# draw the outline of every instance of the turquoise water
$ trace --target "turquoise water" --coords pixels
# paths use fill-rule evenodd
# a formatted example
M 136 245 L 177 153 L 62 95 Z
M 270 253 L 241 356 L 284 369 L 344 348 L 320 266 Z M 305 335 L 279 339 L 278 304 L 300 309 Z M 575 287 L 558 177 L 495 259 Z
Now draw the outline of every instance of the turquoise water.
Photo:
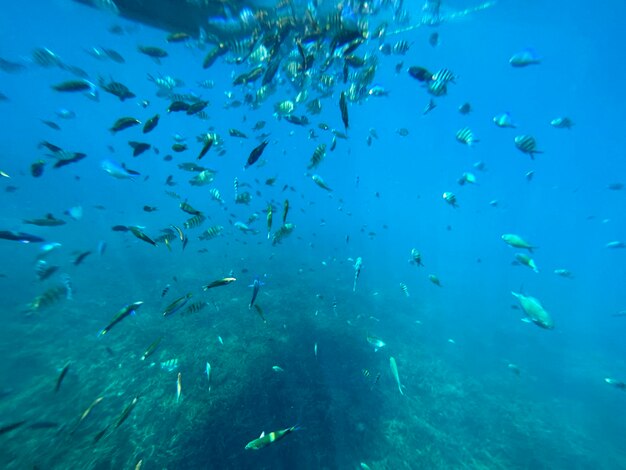
M 390 25 L 385 43 L 409 42 L 407 54 L 382 54 L 379 40 L 369 39 L 354 54 L 377 59 L 375 80 L 389 95 L 348 101 L 349 129 L 332 152 L 333 130 L 345 131 L 338 105 L 344 86 L 341 65 L 328 68 L 336 83 L 327 97 L 316 91 L 317 71 L 302 89 L 292 84 L 282 66 L 265 101 L 249 106 L 261 83 L 233 87 L 233 78 L 254 68 L 230 51 L 205 70 L 201 63 L 213 44 L 167 43 L 168 32 L 72 2 L 4 5 L 0 21 L 0 57 L 16 65 L 0 71 L 0 110 L 4 118 L 0 154 L 2 212 L 0 230 L 25 232 L 62 245 L 42 256 L 42 244 L 0 239 L 1 342 L 0 463 L 3 468 L 191 468 L 450 469 L 626 468 L 622 439 L 626 394 L 604 380 L 626 381 L 623 336 L 624 250 L 614 243 L 625 239 L 623 136 L 624 70 L 621 20 L 626 12 L 620 1 L 597 8 L 585 2 L 502 1 L 483 11 L 453 17 L 475 3 L 457 0 L 442 4 L 443 24 L 400 32 Z M 166 111 L 175 98 L 162 96 L 147 75 L 180 79 L 173 92 L 209 101 L 204 117 Z M 445 96 L 435 97 L 405 72 L 409 66 L 451 70 L 457 76 Z M 294 99 L 307 88 L 306 103 L 321 95 L 322 111 L 318 116 L 297 102 L 295 116 L 307 115 L 311 124 L 300 126 L 274 116 L 276 103 Z M 552 330 L 519 320 L 524 315 L 511 290 L 538 298 L 555 322 Z M 67 65 L 82 68 L 98 90 L 99 100 L 51 89 L 61 82 L 81 79 Z M 189 238 L 184 250 L 178 237 L 154 246 L 112 226 L 137 226 L 153 240 L 175 225 Z M 58 169 L 42 141 L 88 156 Z M 195 174 L 177 166 L 191 162 L 215 170 L 215 181 L 202 187 L 188 183 Z M 257 436 L 298 425 L 302 428 L 259 450 L 244 449 Z M 137 96 L 123 101 L 103 90 L 98 78 L 122 82 Z M 517 135 L 532 135 L 542 153 L 531 158 L 514 147 Z M 141 174 L 118 180 L 100 168 L 106 158 Z M 542 63 L 515 69 L 508 58 L 530 47 Z M 65 66 L 43 67 L 32 59 L 36 48 L 49 48 Z M 183 200 L 208 218 L 197 228 L 184 228 Z M 139 300 L 144 304 L 102 336 L 101 331 L 123 307 Z M 200 161 L 198 135 L 215 131 L 221 138 Z M 507 246 L 500 236 L 515 233 L 537 247 L 532 252 Z M 282 224 L 284 200 L 293 232 L 275 245 L 271 239 Z M 123 115 L 139 119 L 141 125 L 113 134 L 108 129 Z M 138 45 L 158 46 L 169 53 L 159 63 L 137 50 Z M 86 53 L 92 48 L 109 48 L 124 56 L 124 63 Z M 249 153 L 265 138 L 269 143 L 259 161 L 244 170 Z M 314 171 L 306 169 L 315 148 L 326 143 L 326 157 Z M 193 294 L 184 309 L 164 317 L 165 307 L 187 293 Z M 24 223 L 50 213 L 66 224 L 50 227 Z M 470 147 L 457 142 L 455 134 L 467 126 L 479 141 Z M 508 111 L 517 128 L 497 128 L 491 118 Z M 153 147 L 135 158 L 127 141 L 148 142 Z M 532 256 L 539 273 L 515 260 L 516 252 Z M 263 281 L 256 302 L 263 315 L 250 305 L 255 277 Z M 562 130 L 549 123 L 557 117 L 571 117 L 574 127 Z M 151 133 L 142 133 L 142 123 L 159 113 L 159 124 Z M 201 232 L 216 225 L 224 228 L 216 237 L 200 241 Z M 329 37 L 315 51 L 314 72 L 323 60 Z M 201 287 L 227 276 L 237 281 L 204 291 Z M 422 4 L 405 4 L 415 26 Z M 234 178 L 239 193 L 250 192 L 249 204 L 235 202 Z M 43 175 L 34 178 L 30 165 L 44 160 Z M 317 172 L 333 191 L 325 191 L 311 180 Z M 396 360 L 402 395 L 390 368 L 390 357 Z M 410 262 L 412 248 L 421 252 L 423 267 Z M 380 338 L 387 344 L 376 352 L 367 336 Z M 444 192 L 455 193 L 458 208 L 441 198 Z M 267 206 L 274 208 L 269 240 L 267 234 Z M 143 361 L 144 351 L 159 337 L 158 348 Z M 282 47 L 285 57 L 295 45 L 293 34 Z M 188 150 L 172 151 L 178 133 Z M 36 271 L 59 267 L 42 281 Z M 370 30 L 383 19 L 383 13 L 370 17 Z M 438 106 L 424 116 L 423 109 L 432 98 Z M 229 136 L 229 128 L 244 132 L 249 138 Z M 429 45 L 431 33 L 439 32 L 439 44 Z M 362 265 L 355 284 L 355 262 L 361 256 Z M 465 172 L 477 182 L 457 183 Z M 242 232 L 234 223 L 245 222 L 251 230 Z M 61 107 L 76 117 L 58 117 Z M 457 110 L 470 102 L 469 115 Z M 210 195 L 217 188 L 223 203 Z M 176 359 L 170 371 L 162 363 Z M 77 265 L 77 255 L 91 252 Z

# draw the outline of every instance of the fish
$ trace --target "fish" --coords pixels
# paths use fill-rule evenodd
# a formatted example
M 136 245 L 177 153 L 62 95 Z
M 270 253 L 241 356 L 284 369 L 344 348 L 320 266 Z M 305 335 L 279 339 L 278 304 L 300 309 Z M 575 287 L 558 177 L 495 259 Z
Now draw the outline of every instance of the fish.
M 285 199 L 283 206 L 282 223 L 284 224 L 286 223 L 286 219 L 289 211 L 289 200 L 287 199 Z
M 362 267 L 363 262 L 361 257 L 357 257 L 355 261 L 354 268 L 354 273 L 353 292 L 357 291 L 356 290 L 356 286 L 358 278 L 359 278 Z
M 211 389 L 211 366 L 209 362 L 206 362 L 205 373 L 206 371 L 207 381 L 209 385 L 209 392 Z
M 136 405 L 139 399 L 138 395 L 127 405 L 119 416 L 115 423 L 115 428 L 118 428 L 128 417 Z
M 105 397 L 98 397 L 90 404 L 80 416 L 78 421 L 69 434 L 73 435 L 80 425 L 86 418 L 90 413 L 94 407 L 100 403 L 104 398 Z
M 194 208 L 189 204 L 185 201 L 184 201 L 179 204 L 180 209 L 185 212 L 191 215 L 202 215 L 202 212 Z
M 553 273 L 562 277 L 571 279 L 575 277 L 574 276 L 573 274 L 570 270 L 566 269 L 561 268 L 553 270 Z
M 206 219 L 206 217 L 202 214 L 198 214 L 194 216 L 193 216 L 183 223 L 183 226 L 187 229 L 189 229 L 197 227 L 203 223 Z
M 332 190 L 326 183 L 321 176 L 315 174 L 311 177 L 315 184 L 327 191 L 332 192 Z
M 28 303 L 28 313 L 33 313 L 43 308 L 49 307 L 57 302 L 61 299 L 63 295 L 67 295 L 67 289 L 65 285 L 57 285 L 49 288 L 41 294 L 35 297 L 32 302 Z
M 27 219 L 23 220 L 23 223 L 33 225 L 50 227 L 64 225 L 66 224 L 66 222 L 53 216 L 50 212 L 44 218 L 34 219 Z
M 529 135 L 520 135 L 515 137 L 514 142 L 515 146 L 523 153 L 528 154 L 533 160 L 535 154 L 543 153 L 543 151 L 537 150 L 537 144 L 535 138 Z
M 137 96 L 130 91 L 128 87 L 121 83 L 112 80 L 107 83 L 100 77 L 99 83 L 100 87 L 105 91 L 119 98 L 119 100 L 123 102 L 127 99 L 135 98 Z
M 397 366 L 395 358 L 392 355 L 390 358 L 390 367 L 392 375 L 397 383 L 398 389 L 401 395 L 404 395 L 403 388 L 406 388 L 401 384 L 400 380 Z
M 466 127 L 458 130 L 456 134 L 456 140 L 460 143 L 464 144 L 471 147 L 471 146 L 479 141 L 474 135 L 470 128 Z
M 176 403 L 179 403 L 182 393 L 182 376 L 180 372 L 179 372 L 177 376 L 177 388 L 176 399 Z
M 533 249 L 538 247 L 532 245 L 525 240 L 521 236 L 514 234 L 504 234 L 500 237 L 505 243 L 515 248 L 519 248 L 526 249 L 532 253 Z
M 148 119 L 145 123 L 142 130 L 143 134 L 151 132 L 157 126 L 159 122 L 160 116 L 161 115 L 157 114 L 156 115 Z
M 409 262 L 412 263 L 416 264 L 418 266 L 423 266 L 421 253 L 414 248 L 412 248 L 411 252 L 411 256 Z
M 88 256 L 93 253 L 90 251 L 86 251 L 84 252 L 78 253 L 72 262 L 75 266 L 77 266 L 81 264 L 86 258 Z
M 263 284 L 257 277 L 254 281 L 252 285 L 248 286 L 253 288 L 253 291 L 250 303 L 249 304 L 249 308 L 250 310 L 253 306 L 259 292 L 260 288 Z
M 550 125 L 558 129 L 570 129 L 573 127 L 574 123 L 570 118 L 566 117 L 560 117 L 553 119 L 550 121 Z
M 204 291 L 205 291 L 212 288 L 223 286 L 230 284 L 236 281 L 236 278 L 232 277 L 226 277 L 212 282 L 202 287 Z
M 132 179 L 136 176 L 140 176 L 140 173 L 126 168 L 125 164 L 121 164 L 113 160 L 107 159 L 101 162 L 101 168 L 107 173 L 111 176 L 118 179 Z
M 268 203 L 267 210 L 267 239 L 269 240 L 270 238 L 272 223 L 273 214 L 272 209 L 272 205 Z
M 620 241 L 610 241 L 612 242 L 608 242 L 605 246 L 606 248 L 615 249 L 619 249 L 626 248 L 626 242 Z
M 150 344 L 146 349 L 139 360 L 143 361 L 148 357 L 154 353 L 154 352 L 158 347 L 163 337 L 159 337 Z
M 161 64 L 160 59 L 167 57 L 168 53 L 164 49 L 154 46 L 147 46 L 141 45 L 137 48 L 139 52 L 150 57 L 158 64 Z
M 340 97 L 339 105 L 342 121 L 344 125 L 344 128 L 347 130 L 349 126 L 349 118 L 348 113 L 347 100 L 345 92 L 342 91 Z
M 133 157 L 136 157 L 140 155 L 151 148 L 151 144 L 143 142 L 131 141 L 128 142 L 129 146 L 133 149 Z
M 128 226 L 128 230 L 137 238 L 141 240 L 154 246 L 158 244 L 153 240 L 140 229 L 142 228 L 135 226 Z
M 199 237 L 200 240 L 209 240 L 214 238 L 218 236 L 223 230 L 223 226 L 219 225 L 214 226 L 210 227 L 202 233 Z
M 55 388 L 54 390 L 56 394 L 59 390 L 61 385 L 65 377 L 66 376 L 70 366 L 70 365 L 69 361 L 63 368 L 60 373 L 55 384 Z
M 536 273 L 540 272 L 539 271 L 534 260 L 528 255 L 523 253 L 516 253 L 515 255 L 515 259 L 521 264 L 530 268 Z
M 517 68 L 526 67 L 530 65 L 536 65 L 541 64 L 541 59 L 537 53 L 531 48 L 526 48 L 512 55 L 509 60 L 509 64 L 513 67 Z
M 623 391 L 626 391 L 626 383 L 622 381 L 616 379 L 610 378 L 605 378 L 604 380 L 607 384 L 612 386 Z M 1 435 L 1 430 L 0 433 Z
M 292 233 L 295 228 L 295 225 L 290 223 L 286 223 L 279 228 L 274 234 L 272 238 L 272 244 L 273 246 L 282 242 L 283 239 Z
M 429 274 L 428 277 L 429 281 L 430 281 L 435 285 L 439 287 L 442 287 L 442 285 L 439 279 L 436 275 L 432 274 Z
M 322 144 L 318 145 L 314 151 L 312 155 L 307 169 L 311 170 L 314 169 L 322 162 L 326 155 L 326 144 Z
M 458 207 L 457 199 L 455 194 L 447 191 L 443 193 L 442 198 L 450 205 L 454 208 Z
M 6 425 L 0 427 L 0 435 L 4 434 L 19 428 L 26 424 L 27 420 L 24 420 L 16 422 Z
M 69 80 L 53 85 L 52 89 L 59 92 L 83 92 L 92 89 L 93 85 L 90 81 L 84 80 Z
M 125 306 L 119 311 L 116 313 L 109 323 L 104 329 L 100 331 L 99 336 L 102 336 L 109 332 L 112 328 L 123 320 L 130 315 L 133 314 L 143 305 L 144 301 L 138 301 L 133 303 L 132 303 Z
M 428 69 L 418 66 L 410 66 L 407 70 L 408 74 L 413 78 L 421 82 L 428 82 L 432 80 L 433 75 Z
M 376 352 L 380 349 L 386 346 L 386 343 L 380 338 L 376 336 L 372 335 L 367 335 L 366 339 L 368 343 L 374 347 L 374 351 Z
M 401 282 L 400 284 L 400 288 L 402 292 L 403 292 L 406 297 L 410 297 L 410 293 L 409 293 L 407 285 L 405 283 Z
M 248 168 L 259 160 L 269 142 L 265 140 L 252 150 L 249 155 L 246 163 L 244 169 Z
M 301 428 L 298 426 L 294 426 L 287 428 L 266 434 L 263 432 L 259 437 L 249 442 L 245 447 L 246 450 L 258 450 L 263 448 L 283 438 L 292 432 L 299 430 Z
M 209 137 L 204 144 L 199 154 L 196 159 L 199 160 L 203 158 L 207 153 L 213 145 L 214 141 L 213 139 Z
M 180 310 L 187 304 L 189 300 L 192 296 L 192 293 L 188 293 L 180 297 L 175 300 L 168 305 L 164 310 L 162 314 L 164 316 L 168 316 L 173 314 Z
M 187 41 L 191 39 L 190 35 L 184 32 L 172 32 L 166 36 L 166 41 L 169 43 L 174 43 L 183 42 Z
M 459 106 L 458 110 L 462 115 L 466 115 L 470 113 L 472 111 L 472 107 L 470 103 L 468 102 L 465 103 Z
M 495 125 L 501 128 L 514 128 L 517 126 L 513 122 L 511 115 L 507 112 L 503 112 L 493 117 L 492 121 L 493 121 Z
M 554 329 L 554 323 L 549 313 L 544 309 L 539 300 L 533 297 L 524 295 L 520 293 L 516 293 L 512 291 L 511 293 L 518 301 L 526 317 L 525 321 L 531 322 L 544 329 Z
M 111 128 L 109 129 L 111 133 L 115 133 L 129 128 L 138 125 L 142 122 L 133 117 L 121 117 L 115 121 Z
M 267 322 L 264 316 L 263 311 L 261 308 L 258 304 L 254 304 L 254 307 L 258 314 L 261 318 L 263 322 L 263 323 L 267 323 Z

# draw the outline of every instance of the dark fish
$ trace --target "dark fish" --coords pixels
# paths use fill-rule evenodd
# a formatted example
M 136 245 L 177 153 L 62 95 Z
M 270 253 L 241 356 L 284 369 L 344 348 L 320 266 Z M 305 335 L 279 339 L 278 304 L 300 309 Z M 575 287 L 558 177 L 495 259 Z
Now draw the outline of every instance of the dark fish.
M 186 151 L 188 147 L 187 146 L 186 144 L 180 143 L 174 143 L 171 148 L 173 151 L 178 153 Z
M 197 161 L 201 159 L 205 156 L 212 146 L 214 141 L 213 139 L 209 137 L 204 144 L 197 158 Z
M 421 82 L 426 82 L 432 80 L 432 73 L 425 68 L 417 66 L 411 66 L 408 70 L 409 75 L 415 79 Z
M 28 224 L 39 226 L 58 226 L 66 224 L 66 222 L 53 216 L 54 215 L 50 214 L 46 214 L 45 218 L 37 219 L 27 219 L 23 220 L 23 223 Z
M 128 417 L 134 408 L 138 401 L 139 397 L 135 397 L 132 401 L 122 412 L 118 418 L 115 425 L 115 428 L 119 427 Z
M 73 261 L 72 263 L 76 266 L 80 265 L 85 259 L 88 256 L 93 253 L 90 251 L 84 251 L 86 252 L 79 253 Z
M 135 237 L 152 245 L 155 246 L 157 245 L 155 241 L 153 240 L 142 231 L 139 227 L 133 226 L 128 226 L 128 228 Z
M 157 63 L 161 63 L 159 59 L 169 56 L 168 55 L 167 51 L 158 47 L 152 46 L 138 46 L 138 51 L 154 59 Z
M 114 326 L 120 322 L 125 318 L 130 315 L 135 313 L 135 311 L 143 304 L 142 300 L 128 305 L 124 307 L 115 315 L 107 326 L 100 332 L 99 336 L 102 336 L 109 332 L 112 328 Z
M 158 210 L 158 208 L 154 206 L 152 206 L 144 205 L 143 208 L 144 211 L 147 212 L 153 212 Z
M 75 163 L 83 159 L 87 156 L 85 153 L 77 152 L 71 152 L 63 151 L 52 155 L 59 159 L 54 163 L 53 168 L 57 169 L 70 164 Z
M 129 230 L 128 226 L 122 225 L 116 225 L 112 227 L 113 232 L 114 231 L 121 232 L 128 232 Z
M 64 92 L 79 92 L 88 90 L 92 89 L 92 85 L 88 82 L 84 80 L 71 80 L 67 81 L 51 86 L 55 91 Z
M 129 141 L 128 143 L 133 150 L 133 157 L 136 157 L 140 155 L 151 148 L 151 146 L 149 143 L 133 141 Z
M 212 66 L 219 57 L 225 54 L 228 50 L 228 46 L 224 43 L 220 43 L 208 52 L 203 61 L 202 68 L 206 69 Z
M 142 123 L 138 119 L 131 117 L 122 117 L 115 121 L 113 125 L 109 130 L 113 133 L 115 133 Z
M 250 154 L 244 167 L 244 169 L 246 169 L 258 161 L 259 157 L 260 158 L 269 142 L 266 140 L 252 150 Z
M 202 212 L 194 208 L 189 204 L 185 201 L 181 202 L 179 206 L 181 210 L 191 215 L 202 215 Z
M 229 131 L 229 135 L 234 137 L 243 138 L 248 138 L 248 136 L 244 133 L 238 130 L 239 129 L 230 128 Z
M 15 62 L 10 61 L 2 58 L 0 58 L 0 70 L 1 70 L 8 73 L 17 73 L 22 71 L 26 69 L 26 68 L 23 64 Z
M 186 113 L 188 115 L 193 115 L 197 114 L 201 112 L 208 106 L 209 102 L 207 101 L 200 100 L 194 103 L 193 103 L 187 108 Z
M 56 122 L 45 120 L 40 121 L 45 124 L 47 126 L 55 130 L 61 130 L 61 128 L 58 124 L 54 123 Z
M 106 48 L 101 48 L 101 49 L 109 58 L 115 62 L 120 63 L 125 63 L 125 60 L 123 56 L 115 50 Z
M 173 101 L 169 106 L 167 110 L 168 113 L 175 112 L 185 111 L 185 112 L 189 110 L 190 106 L 190 104 L 184 101 Z
M 63 368 L 58 377 L 56 382 L 55 389 L 54 388 L 55 393 L 59 391 L 61 385 L 69 369 L 70 365 L 69 361 Z
M 286 222 L 286 220 L 289 210 L 289 200 L 287 199 L 285 199 L 283 209 L 283 213 L 282 218 L 283 226 Z
M 438 46 L 439 42 L 439 33 L 437 32 L 433 32 L 429 37 L 428 41 L 431 46 L 434 47 Z
M 28 421 L 25 420 L 13 423 L 0 427 L 0 435 L 1 435 L 16 429 L 24 425 L 24 424 Z
M 347 104 L 347 100 L 345 92 L 342 91 L 340 97 L 339 105 L 341 113 L 342 121 L 346 130 L 348 129 L 349 125 L 349 121 Z
M 111 81 L 109 83 L 105 83 L 101 77 L 99 83 L 100 87 L 105 91 L 117 97 L 122 101 L 136 97 L 136 95 L 129 90 L 125 85 L 119 82 Z
M 148 133 L 154 129 L 157 125 L 160 117 L 158 113 L 156 115 L 146 121 L 143 128 L 143 134 Z
M 249 305 L 249 309 L 251 309 L 252 308 L 257 297 L 259 291 L 262 284 L 258 278 L 257 276 L 251 286 L 253 289 L 252 297 Z

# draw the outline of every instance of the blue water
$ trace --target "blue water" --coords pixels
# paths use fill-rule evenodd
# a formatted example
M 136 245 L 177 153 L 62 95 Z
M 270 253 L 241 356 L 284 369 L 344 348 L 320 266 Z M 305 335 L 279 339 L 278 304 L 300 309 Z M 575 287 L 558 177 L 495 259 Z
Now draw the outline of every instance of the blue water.
M 60 270 L 43 282 L 33 272 L 40 245 L 0 240 L 0 290 L 2 298 L 0 427 L 25 420 L 20 428 L 0 434 L 0 466 L 6 468 L 134 468 L 139 460 L 143 468 L 358 468 L 363 462 L 373 469 L 427 468 L 626 469 L 623 441 L 626 394 L 603 379 L 625 380 L 624 312 L 625 250 L 606 248 L 608 242 L 626 240 L 625 192 L 607 186 L 626 182 L 623 105 L 626 101 L 622 2 L 501 1 L 493 7 L 438 26 L 440 45 L 428 45 L 429 26 L 387 37 L 389 43 L 405 39 L 412 45 L 405 56 L 381 55 L 375 79 L 390 95 L 349 104 L 350 128 L 316 170 L 334 191 L 317 188 L 306 168 L 316 145 L 333 140 L 319 122 L 343 131 L 339 107 L 340 82 L 307 127 L 296 126 L 273 116 L 275 102 L 296 97 L 293 86 L 283 82 L 259 108 L 225 107 L 229 90 L 243 102 L 242 87 L 232 87 L 232 78 L 250 68 L 220 60 L 207 71 L 200 67 L 206 50 L 165 42 L 165 32 L 67 1 L 4 4 L 0 22 L 0 57 L 26 65 L 19 73 L 0 72 L 1 111 L 0 169 L 11 177 L 2 179 L 0 229 L 27 232 L 63 245 L 45 259 Z M 84 69 L 96 84 L 99 76 L 125 83 L 138 97 L 123 102 L 101 90 L 98 103 L 78 93 L 56 93 L 50 86 L 76 77 L 58 67 L 42 68 L 31 62 L 32 50 L 46 46 L 66 62 Z M 190 242 L 184 251 L 178 239 L 155 247 L 110 227 L 136 224 L 154 239 L 171 224 L 179 226 L 189 217 L 164 190 L 174 191 L 209 217 L 201 228 L 186 230 Z M 170 100 L 159 98 L 147 75 L 170 75 L 186 82 L 176 92 L 194 92 L 210 102 L 207 120 L 166 111 Z M 405 70 L 410 65 L 452 70 L 458 77 L 430 114 L 421 113 L 431 97 Z M 192 175 L 175 165 L 194 161 L 202 145 L 195 138 L 210 128 L 223 137 L 223 156 L 213 148 L 198 164 L 218 170 L 213 185 L 189 186 Z M 36 160 L 54 161 L 38 145 L 42 140 L 89 155 L 82 161 L 54 170 L 49 162 L 40 178 L 31 177 L 30 164 Z M 537 297 L 556 322 L 552 331 L 524 322 L 511 290 Z M 517 250 L 500 241 L 503 233 L 517 233 L 537 247 L 532 254 L 540 273 L 514 263 Z M 59 298 L 48 307 L 28 312 L 28 303 L 60 282 L 64 274 L 72 280 L 73 300 Z M 274 206 L 272 234 L 280 227 L 284 199 L 291 203 L 287 220 L 297 228 L 276 246 L 266 239 L 266 207 Z M 143 122 L 158 112 L 162 118 L 153 133 L 142 135 L 140 126 L 112 135 L 108 130 L 119 116 L 134 116 Z M 162 310 L 187 292 L 208 304 L 198 313 L 162 318 Z M 252 438 L 299 424 L 302 429 L 259 451 L 243 450 Z M 142 174 L 133 180 L 115 180 L 99 167 L 103 159 L 115 159 Z M 141 300 L 146 304 L 102 337 L 97 335 L 123 306 Z M 509 56 L 526 48 L 537 50 L 542 64 L 513 69 Z M 513 146 L 515 135 L 532 134 L 542 152 L 532 160 Z M 242 169 L 261 132 L 271 134 L 260 164 Z M 99 61 L 84 52 L 94 46 L 117 50 L 127 62 Z M 156 45 L 169 51 L 160 65 L 136 51 L 138 45 Z M 39 227 L 23 223 L 50 213 L 68 222 L 60 227 Z M 265 280 L 257 299 L 267 322 L 248 306 L 255 276 Z M 455 133 L 467 125 L 480 141 L 470 148 L 456 142 Z M 509 111 L 518 128 L 501 130 L 492 123 L 493 115 Z M 253 196 L 250 205 L 234 204 L 233 179 Z M 154 148 L 134 159 L 128 140 L 148 141 Z M 200 287 L 231 274 L 238 281 L 203 293 Z M 225 230 L 211 241 L 197 240 L 202 230 L 221 224 Z M 401 395 L 389 368 L 390 355 L 396 359 L 405 394 Z M 120 427 L 113 428 L 122 410 L 138 395 L 138 404 Z M 249 224 L 258 234 L 240 232 L 232 225 L 255 214 L 259 218 Z M 189 149 L 181 154 L 170 151 L 175 133 L 184 136 Z M 572 129 L 555 129 L 549 121 L 565 115 L 575 121 Z M 152 357 L 140 362 L 144 349 L 158 337 L 164 338 Z M 162 370 L 159 363 L 176 357 L 181 365 L 174 373 Z M 377 352 L 365 341 L 371 333 L 388 344 Z M 443 7 L 456 12 L 475 3 L 450 0 Z M 424 267 L 408 263 L 412 247 L 422 253 Z M 353 293 L 354 261 L 361 256 L 364 264 Z M 476 175 L 476 185 L 456 183 L 464 171 Z M 104 398 L 79 425 L 78 418 L 98 396 Z M 58 108 L 73 110 L 77 117 L 65 120 L 54 116 Z M 63 212 L 82 205 L 84 216 L 75 221 Z M 57 393 L 53 390 L 62 366 L 71 365 Z M 76 252 L 93 251 L 81 265 L 72 265 Z M 457 209 L 442 200 L 446 190 L 457 195 Z M 208 189 L 217 187 L 226 203 L 212 201 Z M 176 404 L 177 372 L 181 374 L 183 399 Z M 228 136 L 229 127 L 246 132 L 248 140 Z M 112 24 L 124 26 L 123 36 L 107 31 Z M 462 116 L 457 108 L 471 102 L 472 112 Z M 555 275 L 558 268 L 571 270 L 572 279 Z M 214 80 L 213 89 L 199 88 L 198 81 Z M 41 120 L 55 121 L 63 130 L 49 129 Z M 44 421 L 57 424 L 43 429 L 28 427 Z M 259 119 L 268 122 L 260 132 L 251 129 Z M 204 373 L 207 360 L 212 366 L 211 384 Z M 441 288 L 428 281 L 429 273 L 440 278 Z M 177 186 L 163 184 L 171 174 Z M 357 51 L 376 50 L 376 42 Z M 406 8 L 419 13 L 421 3 Z M 372 128 L 378 137 L 367 143 Z

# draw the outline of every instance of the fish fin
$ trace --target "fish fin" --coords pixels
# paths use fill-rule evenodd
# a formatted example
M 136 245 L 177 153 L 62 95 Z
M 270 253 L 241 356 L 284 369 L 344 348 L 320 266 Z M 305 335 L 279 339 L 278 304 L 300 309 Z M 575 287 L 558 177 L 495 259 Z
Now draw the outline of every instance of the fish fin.
M 260 434 L 259 438 L 263 438 L 265 436 L 265 432 L 264 431 Z
M 533 322 L 530 318 L 526 317 L 522 317 L 520 320 L 525 323 L 533 323 Z

